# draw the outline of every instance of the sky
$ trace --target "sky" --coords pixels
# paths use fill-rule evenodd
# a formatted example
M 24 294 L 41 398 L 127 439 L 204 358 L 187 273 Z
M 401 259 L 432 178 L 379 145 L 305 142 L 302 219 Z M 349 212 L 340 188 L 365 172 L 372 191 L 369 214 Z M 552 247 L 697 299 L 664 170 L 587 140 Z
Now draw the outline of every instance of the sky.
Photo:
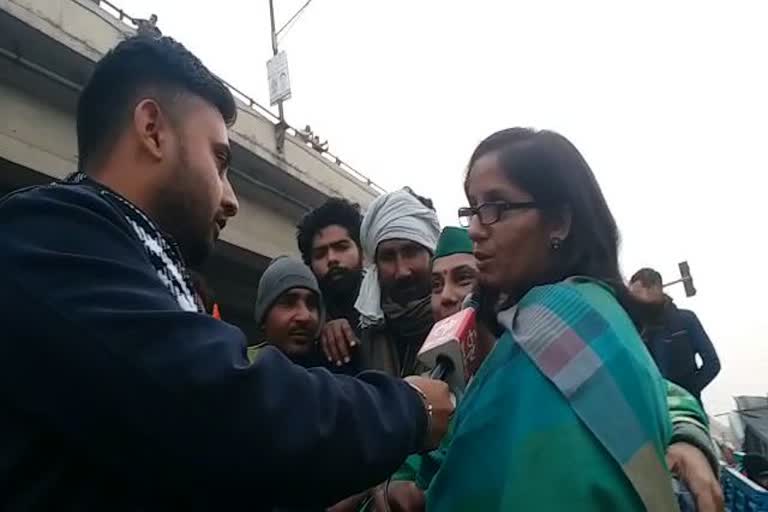
M 695 310 L 719 352 L 724 370 L 703 394 L 710 414 L 731 410 L 733 395 L 768 393 L 768 319 L 764 260 L 768 247 L 765 231 L 768 118 L 768 32 L 764 28 L 768 7 L 766 2 L 659 1 L 635 2 L 474 0 L 470 2 L 392 0 L 381 2 L 354 0 L 314 0 L 279 43 L 288 56 L 293 97 L 285 105 L 287 122 L 299 128 L 308 124 L 344 160 L 390 191 L 405 185 L 434 199 L 443 225 L 457 224 L 455 210 L 466 203 L 461 184 L 468 158 L 478 142 L 498 129 L 521 125 L 556 130 L 572 140 L 591 165 L 622 231 L 621 264 L 627 277 L 643 265 L 658 268 L 668 281 L 677 277 L 677 262 L 688 260 L 699 294 L 686 299 L 680 286 L 669 288 L 678 305 Z M 268 1 L 113 0 L 135 18 L 158 14 L 158 28 L 184 43 L 215 72 L 265 106 L 269 101 L 265 62 L 271 56 Z M 285 23 L 306 0 L 275 0 L 278 27 Z

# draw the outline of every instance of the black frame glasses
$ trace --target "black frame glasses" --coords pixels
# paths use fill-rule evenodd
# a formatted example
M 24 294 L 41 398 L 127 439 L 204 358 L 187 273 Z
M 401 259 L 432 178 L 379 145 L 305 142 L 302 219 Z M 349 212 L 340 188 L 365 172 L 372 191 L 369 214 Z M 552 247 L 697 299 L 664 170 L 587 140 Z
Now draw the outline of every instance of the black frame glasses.
M 459 224 L 463 227 L 469 227 L 473 217 L 477 215 L 481 225 L 491 225 L 499 221 L 503 213 L 507 211 L 534 208 L 538 206 L 536 202 L 531 201 L 527 202 L 520 202 L 495 201 L 483 203 L 475 207 L 463 207 L 458 209 Z

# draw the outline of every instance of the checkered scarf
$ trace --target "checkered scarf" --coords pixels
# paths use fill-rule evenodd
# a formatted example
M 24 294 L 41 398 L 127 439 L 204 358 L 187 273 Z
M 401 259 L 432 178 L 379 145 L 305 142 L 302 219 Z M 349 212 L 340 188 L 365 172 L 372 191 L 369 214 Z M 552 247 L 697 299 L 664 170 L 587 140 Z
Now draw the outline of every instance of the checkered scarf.
M 176 300 L 182 310 L 203 313 L 204 309 L 195 294 L 191 279 L 187 271 L 180 251 L 175 241 L 165 234 L 140 210 L 126 199 L 97 183 L 82 172 L 77 172 L 65 179 L 66 183 L 85 184 L 96 189 L 102 198 L 108 201 L 122 212 L 127 222 L 142 245 L 159 278 Z

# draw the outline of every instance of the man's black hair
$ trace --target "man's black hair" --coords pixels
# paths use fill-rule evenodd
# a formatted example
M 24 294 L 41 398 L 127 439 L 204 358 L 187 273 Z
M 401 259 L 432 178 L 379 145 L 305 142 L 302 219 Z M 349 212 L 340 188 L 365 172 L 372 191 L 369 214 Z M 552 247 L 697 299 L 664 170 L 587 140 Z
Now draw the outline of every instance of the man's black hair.
M 304 215 L 297 227 L 297 238 L 298 246 L 305 264 L 310 265 L 312 258 L 312 247 L 314 238 L 321 230 L 333 225 L 337 225 L 347 230 L 349 236 L 361 250 L 360 235 L 360 227 L 362 220 L 362 216 L 359 205 L 348 201 L 342 198 L 330 198 L 322 205 Z
M 112 147 L 125 125 L 130 122 L 135 105 L 144 97 L 171 100 L 180 93 L 188 93 L 199 97 L 219 110 L 228 127 L 235 122 L 237 111 L 235 101 L 229 89 L 203 65 L 201 61 L 181 44 L 169 37 L 154 38 L 143 36 L 136 36 L 124 40 L 106 54 L 97 64 L 79 99 L 77 110 L 77 133 L 79 157 L 79 170 L 85 170 L 94 166 Z
M 629 283 L 634 283 L 638 281 L 646 288 L 657 286 L 663 286 L 663 282 L 661 274 L 657 271 L 651 268 L 642 268 L 633 275 Z

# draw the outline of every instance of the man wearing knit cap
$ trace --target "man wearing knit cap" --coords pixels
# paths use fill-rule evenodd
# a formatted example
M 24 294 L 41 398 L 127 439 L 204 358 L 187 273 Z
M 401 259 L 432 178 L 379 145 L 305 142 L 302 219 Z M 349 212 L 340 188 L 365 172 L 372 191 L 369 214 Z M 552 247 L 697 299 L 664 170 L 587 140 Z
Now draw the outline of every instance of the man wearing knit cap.
M 263 274 L 259 283 L 255 308 L 255 317 L 264 340 L 261 344 L 249 347 L 248 352 L 249 359 L 253 361 L 264 346 L 272 344 L 294 362 L 306 367 L 322 366 L 323 359 L 318 357 L 315 342 L 325 320 L 325 310 L 317 280 L 308 267 L 301 262 L 287 256 L 282 256 L 273 260 Z
M 355 306 L 360 314 L 360 323 L 363 329 L 360 350 L 363 367 L 380 370 L 393 375 L 410 375 L 418 372 L 416 355 L 433 324 L 430 301 L 430 267 L 440 230 L 438 219 L 430 200 L 418 196 L 407 187 L 377 198 L 370 206 L 363 219 L 360 232 L 363 250 L 367 264 L 365 274 Z

